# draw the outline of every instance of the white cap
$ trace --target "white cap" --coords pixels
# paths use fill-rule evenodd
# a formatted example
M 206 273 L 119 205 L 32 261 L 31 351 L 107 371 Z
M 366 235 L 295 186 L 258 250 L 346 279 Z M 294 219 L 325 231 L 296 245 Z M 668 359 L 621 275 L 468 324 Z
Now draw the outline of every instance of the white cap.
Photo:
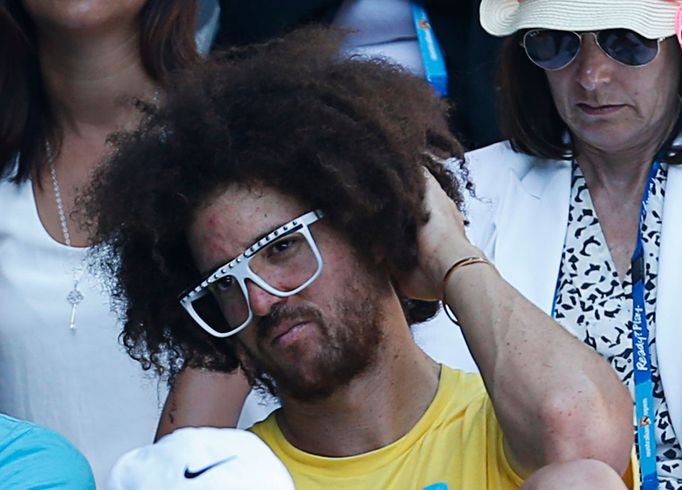
M 620 28 L 632 30 L 647 38 L 656 39 L 676 35 L 676 16 L 682 7 L 681 0 L 482 0 L 480 8 L 480 19 L 482 27 L 492 35 L 501 36 L 508 35 L 521 29 L 540 28 L 577 31 L 592 31 L 605 29 Z
M 284 465 L 263 441 L 251 432 L 235 429 L 195 428 L 182 428 L 168 435 L 155 444 L 139 448 L 126 453 L 114 466 L 107 486 L 108 490 L 261 490 L 294 490 L 295 486 Z

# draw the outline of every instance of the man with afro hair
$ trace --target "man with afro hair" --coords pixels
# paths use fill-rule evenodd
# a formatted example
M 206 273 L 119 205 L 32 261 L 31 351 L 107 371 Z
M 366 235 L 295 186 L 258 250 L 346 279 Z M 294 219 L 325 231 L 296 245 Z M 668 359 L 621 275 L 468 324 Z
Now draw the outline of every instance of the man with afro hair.
M 321 30 L 304 30 L 274 42 L 231 52 L 172 83 L 165 108 L 151 113 L 139 131 L 117 136 L 115 156 L 100 172 L 87 200 L 101 265 L 112 279 L 113 294 L 125 325 L 123 340 L 132 357 L 170 377 L 186 366 L 229 372 L 241 369 L 252 384 L 279 396 L 281 408 L 252 428 L 285 463 L 298 488 L 513 489 L 526 482 L 526 488 L 583 488 L 624 488 L 620 477 L 628 467 L 631 442 L 631 403 L 627 392 L 607 364 L 514 290 L 466 237 L 459 207 L 468 181 L 459 145 L 448 132 L 443 105 L 424 82 L 381 60 L 347 59 L 338 55 L 340 35 Z M 409 326 L 433 316 L 441 299 L 455 315 L 482 374 L 467 374 L 437 364 L 414 343 Z

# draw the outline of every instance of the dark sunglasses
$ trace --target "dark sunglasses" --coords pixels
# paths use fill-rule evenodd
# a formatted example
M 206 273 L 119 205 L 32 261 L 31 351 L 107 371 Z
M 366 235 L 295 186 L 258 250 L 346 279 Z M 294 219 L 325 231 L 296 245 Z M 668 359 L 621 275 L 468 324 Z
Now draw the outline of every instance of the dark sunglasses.
M 552 71 L 561 69 L 569 65 L 577 56 L 580 50 L 582 42 L 582 34 L 590 34 L 594 36 L 596 43 L 605 54 L 614 61 L 627 66 L 638 67 L 651 63 L 657 56 L 660 50 L 660 42 L 666 38 L 654 39 L 648 39 L 633 31 L 625 29 L 607 29 L 599 31 L 582 33 L 571 31 L 544 29 L 533 29 L 525 33 L 521 44 L 524 48 L 529 59 L 536 65 L 545 70 Z

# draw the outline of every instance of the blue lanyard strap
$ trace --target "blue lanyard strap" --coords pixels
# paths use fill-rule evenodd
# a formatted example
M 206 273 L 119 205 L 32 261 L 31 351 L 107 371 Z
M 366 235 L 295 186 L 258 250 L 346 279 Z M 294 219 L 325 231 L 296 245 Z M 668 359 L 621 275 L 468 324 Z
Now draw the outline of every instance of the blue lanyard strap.
M 660 167 L 660 163 L 657 159 L 652 166 L 647 184 L 644 190 L 640 210 L 640 219 L 636 246 L 631 261 L 633 311 L 632 320 L 633 364 L 635 388 L 636 424 L 642 482 L 642 490 L 658 490 L 658 482 L 656 462 L 655 416 L 654 409 L 652 371 L 649 344 L 649 331 L 646 317 L 645 296 L 645 265 L 642 233 L 651 191 L 655 177 Z
M 443 53 L 431 27 L 427 14 L 421 5 L 413 1 L 411 6 L 414 25 L 417 37 L 424 68 L 426 79 L 440 96 L 446 96 L 448 92 L 448 76 Z

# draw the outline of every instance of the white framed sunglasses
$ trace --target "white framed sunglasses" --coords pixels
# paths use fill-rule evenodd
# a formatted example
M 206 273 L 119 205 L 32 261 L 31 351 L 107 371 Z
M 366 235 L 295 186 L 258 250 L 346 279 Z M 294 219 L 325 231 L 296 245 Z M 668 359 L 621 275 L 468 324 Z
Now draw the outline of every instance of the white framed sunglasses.
M 253 317 L 246 281 L 249 280 L 268 293 L 283 298 L 295 295 L 307 287 L 318 278 L 323 268 L 323 260 L 309 227 L 325 215 L 321 210 L 315 210 L 304 214 L 280 226 L 247 248 L 238 256 L 209 274 L 197 285 L 183 292 L 179 297 L 180 304 L 200 327 L 213 336 L 220 338 L 229 337 L 238 333 L 250 323 Z

